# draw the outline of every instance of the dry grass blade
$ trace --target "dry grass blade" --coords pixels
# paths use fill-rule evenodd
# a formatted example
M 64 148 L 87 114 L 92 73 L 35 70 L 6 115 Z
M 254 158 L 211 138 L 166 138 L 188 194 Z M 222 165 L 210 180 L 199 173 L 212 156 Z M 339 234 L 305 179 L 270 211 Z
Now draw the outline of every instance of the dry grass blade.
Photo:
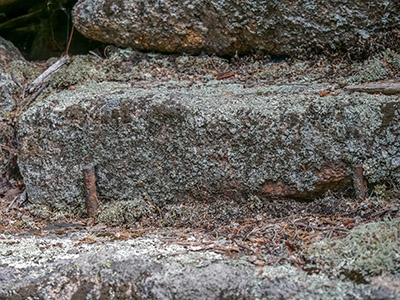
M 17 150 L 2 144 L 0 144 L 0 148 L 4 150 L 10 152 L 8 153 L 18 154 L 18 151 Z
M 400 93 L 400 82 L 369 82 L 371 83 L 366 83 L 359 85 L 351 85 L 346 87 L 345 89 L 352 92 L 356 92 L 377 93 L 382 93 L 386 95 L 392 95 Z

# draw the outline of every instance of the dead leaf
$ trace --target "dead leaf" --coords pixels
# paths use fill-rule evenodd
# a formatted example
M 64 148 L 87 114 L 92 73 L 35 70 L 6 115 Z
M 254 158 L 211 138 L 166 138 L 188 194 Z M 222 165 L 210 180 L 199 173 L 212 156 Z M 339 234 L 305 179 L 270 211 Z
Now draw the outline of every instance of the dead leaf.
M 295 248 L 290 242 L 286 241 L 285 244 L 289 251 L 291 253 L 295 252 Z
M 74 243 L 74 247 L 77 247 L 82 245 L 83 244 L 92 244 L 97 242 L 97 240 L 91 237 L 86 237 L 84 238 L 75 244 Z
M 226 79 L 232 77 L 236 76 L 234 75 L 236 74 L 230 71 L 227 72 L 219 73 L 216 78 L 218 80 Z
M 322 97 L 324 97 L 330 94 L 330 91 L 326 90 L 319 92 L 319 96 Z

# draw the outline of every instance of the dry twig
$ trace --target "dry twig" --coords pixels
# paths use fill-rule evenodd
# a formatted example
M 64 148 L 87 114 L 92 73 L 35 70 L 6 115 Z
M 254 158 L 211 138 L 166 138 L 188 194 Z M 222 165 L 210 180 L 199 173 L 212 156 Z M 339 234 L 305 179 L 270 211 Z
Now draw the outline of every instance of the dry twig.
M 386 95 L 391 95 L 400 93 L 400 82 L 368 82 L 370 83 L 366 83 L 359 85 L 351 85 L 346 87 L 345 89 L 352 92 L 356 92 L 377 93 L 382 93 Z
M 31 99 L 28 100 L 28 104 L 32 102 L 40 93 L 46 86 L 47 82 L 50 77 L 61 69 L 61 67 L 68 63 L 69 63 L 70 59 L 69 55 L 65 55 L 56 62 L 53 64 L 48 68 L 39 76 L 27 87 L 25 87 L 22 93 L 22 99 L 26 98 L 25 97 L 25 93 L 27 92 L 32 95 Z

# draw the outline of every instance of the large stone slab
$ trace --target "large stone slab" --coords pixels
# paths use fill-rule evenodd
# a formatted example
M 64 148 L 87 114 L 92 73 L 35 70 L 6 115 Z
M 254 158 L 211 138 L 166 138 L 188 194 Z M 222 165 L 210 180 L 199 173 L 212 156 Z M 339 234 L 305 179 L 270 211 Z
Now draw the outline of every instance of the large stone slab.
M 20 81 L 15 72 L 16 71 L 12 72 L 12 64 L 15 64 L 17 62 L 24 61 L 24 59 L 17 48 L 10 42 L 0 37 L 0 108 L 1 112 L 9 112 L 16 108 L 16 101 L 13 97 L 19 92 L 19 85 Z
M 34 73 L 33 68 L 22 56 L 18 49 L 10 42 L 0 37 L 0 145 L 0 176 L 4 173 L 16 166 L 15 153 L 16 142 L 14 138 L 14 128 L 13 123 L 14 117 L 12 113 L 17 107 L 17 101 L 23 85 L 30 73 Z
M 115 240 L 82 232 L 71 233 L 67 234 L 63 231 L 45 236 L 26 235 L 22 236 L 2 234 L 0 252 L 0 299 L 21 299 L 178 299 L 182 300 L 221 299 L 321 299 L 321 295 L 326 299 L 368 299 L 399 300 L 399 294 L 396 288 L 398 281 L 375 276 L 370 284 L 357 284 L 347 279 L 330 276 L 322 272 L 318 274 L 308 274 L 304 271 L 288 264 L 271 266 L 253 265 L 244 257 L 237 258 L 216 252 L 208 243 L 206 247 L 186 245 L 164 242 L 165 236 L 155 234 L 128 240 Z M 229 246 L 220 241 L 215 241 L 215 248 Z
M 315 0 L 301 1 L 240 1 L 236 0 L 186 1 L 145 1 L 80 0 L 75 6 L 73 13 L 74 25 L 82 33 L 89 38 L 120 46 L 149 51 L 198 53 L 205 52 L 221 55 L 229 55 L 249 53 L 259 50 L 275 55 L 310 56 L 316 53 L 330 53 L 347 52 L 353 56 L 367 56 L 374 50 L 389 47 L 395 49 L 399 47 L 399 37 L 400 7 L 396 1 L 360 1 L 352 0 L 330 1 Z
M 400 184 L 400 97 L 345 92 L 339 89 L 321 98 L 328 85 L 291 85 L 245 88 L 241 85 L 212 81 L 208 83 L 173 82 L 156 84 L 147 88 L 124 87 L 121 83 L 90 84 L 53 94 L 35 105 L 20 117 L 18 137 L 20 145 L 19 163 L 30 201 L 55 205 L 67 204 L 72 207 L 83 203 L 84 191 L 82 169 L 93 166 L 95 170 L 97 190 L 101 198 L 116 200 L 144 199 L 160 207 L 170 203 L 194 203 L 198 201 L 212 202 L 225 201 L 246 204 L 251 197 L 262 199 L 277 197 L 309 199 L 322 195 L 327 191 L 351 189 L 353 165 L 361 165 L 369 184 L 388 181 Z

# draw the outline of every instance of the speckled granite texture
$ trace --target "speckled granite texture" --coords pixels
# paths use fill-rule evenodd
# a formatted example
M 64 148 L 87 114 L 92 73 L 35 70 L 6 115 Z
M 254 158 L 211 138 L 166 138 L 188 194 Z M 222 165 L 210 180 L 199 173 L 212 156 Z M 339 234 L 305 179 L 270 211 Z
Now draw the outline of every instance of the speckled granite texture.
M 268 0 L 258 1 L 218 0 L 175 1 L 167 0 L 138 1 L 122 0 L 80 0 L 75 6 L 73 13 L 74 25 L 82 33 L 89 38 L 124 47 L 130 47 L 140 50 L 174 53 L 213 53 L 220 55 L 248 54 L 258 50 L 274 55 L 288 55 L 294 57 L 305 56 L 309 57 L 315 54 L 331 54 L 346 53 L 353 57 L 368 56 L 375 51 L 388 48 L 398 49 L 400 32 L 400 7 L 396 1 L 363 1 L 351 0 L 329 1 L 318 0 L 298 1 L 293 0 L 287 1 Z
M 42 203 L 60 203 L 73 204 L 82 203 L 83 195 L 82 167 L 95 166 L 98 193 L 107 199 L 119 200 L 146 199 L 161 207 L 169 203 L 201 201 L 232 201 L 245 204 L 252 195 L 260 198 L 281 197 L 311 199 L 330 190 L 351 189 L 352 166 L 358 164 L 363 166 L 365 176 L 370 184 L 391 180 L 400 184 L 399 119 L 400 97 L 351 93 L 338 90 L 331 95 L 321 98 L 319 93 L 328 87 L 322 84 L 270 86 L 246 88 L 238 84 L 226 84 L 214 81 L 204 84 L 188 84 L 184 81 L 163 83 L 149 88 L 125 88 L 117 83 L 90 84 L 53 94 L 24 113 L 20 119 L 18 136 L 20 143 L 19 165 L 26 185 L 30 201 Z

